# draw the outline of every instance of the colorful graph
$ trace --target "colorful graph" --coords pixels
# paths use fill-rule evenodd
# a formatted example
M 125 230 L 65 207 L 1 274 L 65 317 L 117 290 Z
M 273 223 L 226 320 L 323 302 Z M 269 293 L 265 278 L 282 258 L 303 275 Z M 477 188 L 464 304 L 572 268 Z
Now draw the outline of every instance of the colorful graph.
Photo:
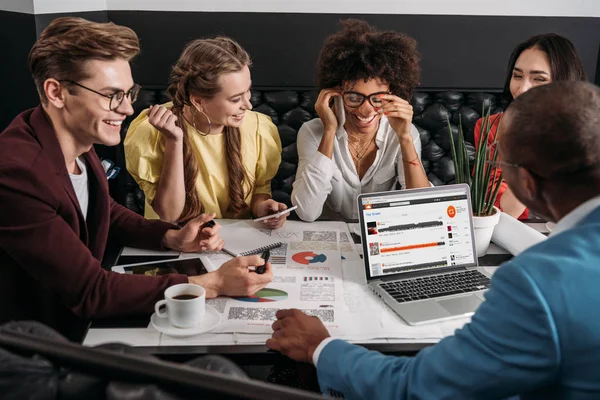
M 255 293 L 254 295 L 246 297 L 234 297 L 235 300 L 246 302 L 271 302 L 283 300 L 287 299 L 288 293 L 281 290 L 268 288 L 264 288 Z
M 311 251 L 301 252 L 297 253 L 292 256 L 292 260 L 300 264 L 306 265 L 316 263 L 324 263 L 328 258 L 323 254 L 317 254 Z

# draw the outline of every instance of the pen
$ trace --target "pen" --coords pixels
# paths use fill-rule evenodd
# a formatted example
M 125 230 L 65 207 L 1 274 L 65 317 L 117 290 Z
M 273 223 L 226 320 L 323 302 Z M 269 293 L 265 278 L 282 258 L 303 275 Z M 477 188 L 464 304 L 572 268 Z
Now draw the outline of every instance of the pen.
M 261 256 L 264 260 L 264 264 L 261 266 L 257 266 L 255 270 L 256 273 L 259 274 L 263 274 L 265 271 L 266 267 L 266 263 L 268 262 L 270 255 L 270 250 L 265 250 L 267 251 L 263 252 Z
M 213 221 L 215 220 L 210 220 L 201 225 L 200 230 L 201 231 L 205 228 L 210 228 L 215 226 L 217 224 Z

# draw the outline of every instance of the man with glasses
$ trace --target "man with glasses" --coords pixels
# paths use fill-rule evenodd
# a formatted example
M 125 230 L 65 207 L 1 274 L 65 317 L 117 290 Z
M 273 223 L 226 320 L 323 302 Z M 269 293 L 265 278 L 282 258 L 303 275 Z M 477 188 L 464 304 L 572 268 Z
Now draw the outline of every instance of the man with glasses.
M 274 333 L 267 346 L 300 361 L 314 362 L 322 392 L 340 393 L 351 399 L 500 399 L 519 394 L 522 399 L 600 399 L 600 319 L 598 315 L 600 294 L 600 88 L 587 82 L 563 81 L 534 88 L 515 99 L 507 109 L 500 126 L 498 147 L 505 179 L 519 200 L 538 214 L 558 223 L 547 240 L 523 252 L 497 270 L 483 304 L 477 310 L 470 323 L 436 345 L 423 350 L 415 357 L 386 356 L 339 340 L 333 340 L 321 322 L 296 310 L 280 310 L 273 325 Z
M 273 277 L 268 263 L 265 274 L 250 273 L 248 267 L 265 264 L 259 256 L 237 258 L 223 265 L 218 271 L 199 276 L 172 275 L 156 276 L 123 275 L 104 271 L 100 265 L 109 235 L 119 244 L 152 249 L 174 249 L 180 251 L 220 250 L 223 246 L 218 226 L 202 227 L 215 216 L 202 214 L 181 228 L 159 221 L 149 221 L 116 203 L 109 197 L 106 176 L 92 146 L 96 144 L 111 146 L 119 144 L 121 125 L 126 117 L 133 114 L 132 104 L 136 99 L 141 87 L 133 82 L 129 63 L 139 52 L 138 38 L 131 29 L 110 23 L 96 23 L 77 18 L 60 18 L 53 21 L 42 33 L 30 52 L 29 63 L 42 105 L 19 114 L 0 136 L 0 302 L 0 324 L 11 320 L 34 319 L 51 326 L 70 338 L 80 338 L 87 319 L 150 314 L 166 288 L 177 283 L 194 283 L 205 287 L 207 298 L 222 295 L 250 295 L 266 285 Z

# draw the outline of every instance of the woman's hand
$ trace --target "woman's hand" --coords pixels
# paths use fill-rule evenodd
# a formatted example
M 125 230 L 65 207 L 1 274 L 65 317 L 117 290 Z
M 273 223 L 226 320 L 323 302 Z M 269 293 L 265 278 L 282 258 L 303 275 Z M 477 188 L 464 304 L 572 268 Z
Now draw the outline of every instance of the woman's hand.
M 172 112 L 172 111 L 161 105 L 154 105 L 149 108 L 148 115 L 149 123 L 166 137 L 164 138 L 178 141 L 183 138 L 183 130 L 178 125 L 178 119 Z
M 343 95 L 339 89 L 324 89 L 320 91 L 320 92 L 315 104 L 315 110 L 319 116 L 324 126 L 324 133 L 328 133 L 332 134 L 336 132 L 338 127 L 338 120 L 330 104 L 332 99 L 336 97 L 340 97 Z
M 387 117 L 390 125 L 397 134 L 400 139 L 411 138 L 411 129 L 413 114 L 413 106 L 405 100 L 395 95 L 381 94 L 378 96 L 384 100 L 384 105 L 378 109 L 379 112 L 383 112 Z
M 256 211 L 256 217 L 261 217 L 266 216 L 270 214 L 274 214 L 287 209 L 287 206 L 272 199 L 269 199 L 262 202 L 257 206 Z M 267 228 L 272 229 L 276 229 L 282 227 L 286 220 L 289 213 L 282 216 L 261 221 L 262 224 Z

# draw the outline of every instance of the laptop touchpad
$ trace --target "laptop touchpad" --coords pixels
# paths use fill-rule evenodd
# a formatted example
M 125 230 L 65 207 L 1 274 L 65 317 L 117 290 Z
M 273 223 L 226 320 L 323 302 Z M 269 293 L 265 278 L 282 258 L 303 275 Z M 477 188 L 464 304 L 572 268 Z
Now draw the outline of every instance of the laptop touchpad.
M 477 297 L 472 295 L 455 298 L 447 299 L 437 301 L 438 304 L 453 315 L 460 315 L 472 313 L 476 310 L 483 301 Z

